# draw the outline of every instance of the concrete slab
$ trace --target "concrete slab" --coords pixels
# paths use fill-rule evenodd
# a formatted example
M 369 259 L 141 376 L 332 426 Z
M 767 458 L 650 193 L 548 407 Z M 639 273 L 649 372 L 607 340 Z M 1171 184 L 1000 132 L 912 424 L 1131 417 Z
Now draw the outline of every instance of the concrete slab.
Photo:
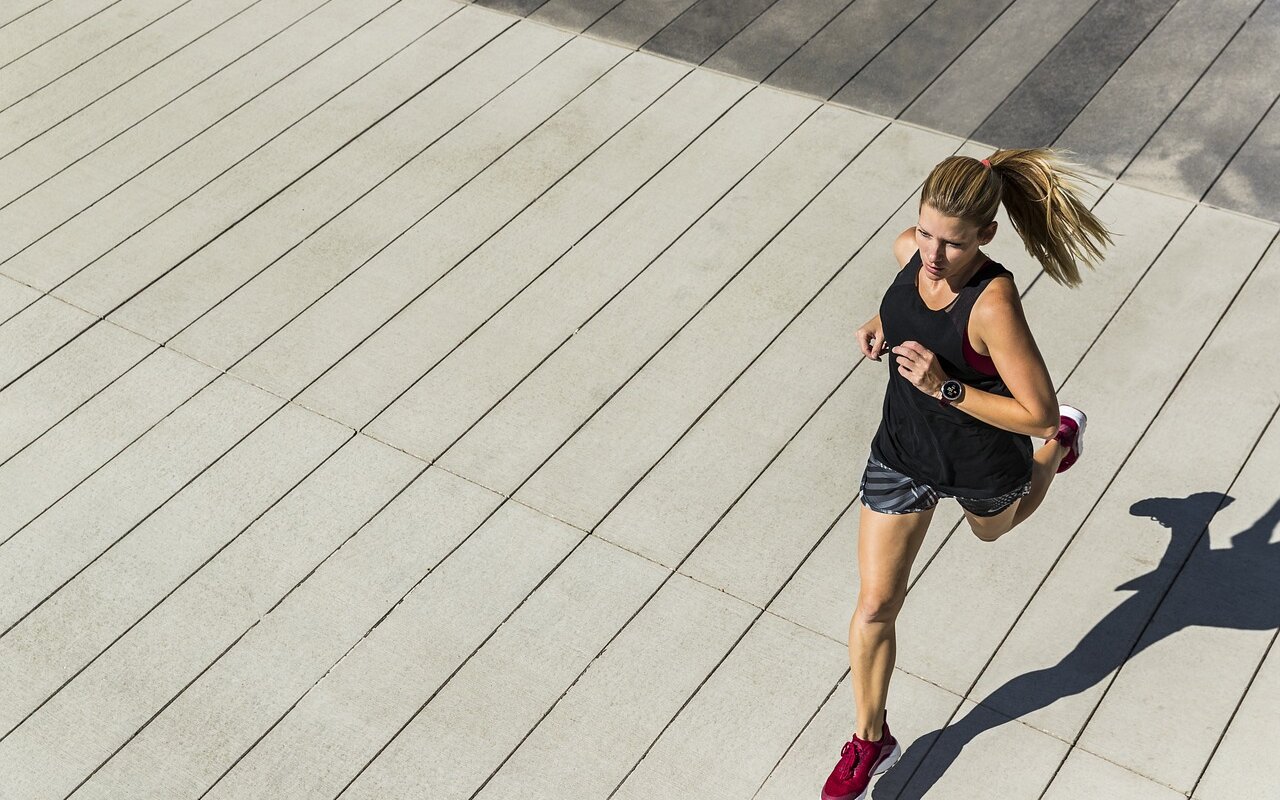
M 968 136 L 991 114 L 1082 17 L 1096 4 L 1096 0 L 1016 0 L 935 79 L 902 113 L 901 118 L 924 126 Z
M 438 42 L 418 66 L 423 89 L 222 236 L 182 261 L 111 315 L 112 320 L 164 342 L 178 336 L 173 346 L 205 362 L 227 368 L 343 277 L 413 224 L 435 198 L 444 198 L 459 180 L 426 171 L 439 162 L 421 154 L 447 133 L 465 136 L 476 132 L 455 127 L 568 39 L 564 36 L 526 23 L 514 26 L 500 15 L 477 12 L 451 16 L 437 28 Z M 288 286 L 301 284 L 293 303 L 274 295 L 244 310 L 249 293 L 239 291 L 269 270 Z M 459 173 L 469 178 L 474 169 L 470 160 L 457 157 Z M 306 264 L 304 278 L 286 267 L 300 263 Z M 511 139 L 517 139 L 522 130 L 513 117 Z M 474 147 L 475 157 L 484 158 L 486 148 Z M 187 327 L 197 320 L 201 322 L 188 334 Z
M 8 784 L 32 798 L 65 797 L 142 728 L 155 715 L 365 522 L 421 469 L 421 463 L 360 436 L 342 449 L 141 620 L 0 743 L 0 759 Z
M 973 133 L 973 138 L 1002 147 L 1041 147 L 1055 141 L 1082 109 L 1172 8 L 1175 0 L 1099 0 Z
M 768 605 L 840 516 L 855 514 L 859 479 L 866 465 L 866 450 L 879 419 L 870 414 L 858 412 L 858 408 L 875 407 L 881 381 L 849 380 L 843 383 L 787 446 L 696 546 L 681 571 L 760 606 Z M 847 582 L 828 586 L 823 595 L 827 602 L 848 596 Z M 735 551 L 724 563 L 727 551 Z
M 890 185 L 912 185 L 915 176 L 957 148 L 955 140 L 903 127 L 889 127 L 793 221 L 621 391 L 520 488 L 516 497 L 587 529 L 596 525 L 688 428 L 798 314 L 905 199 L 897 194 L 869 195 L 861 189 L 869 182 L 883 180 Z M 722 354 L 713 364 L 704 357 L 711 348 Z
M 804 205 L 845 167 L 881 127 L 849 113 L 823 109 L 813 116 L 766 161 L 590 321 L 441 457 L 441 465 L 503 491 L 513 491 L 680 328 L 796 215 L 796 209 Z M 838 147 L 816 148 L 818 141 L 839 142 Z
M 751 92 L 592 231 L 418 381 L 364 429 L 366 433 L 427 459 L 437 457 L 547 358 L 580 332 L 600 309 L 733 188 L 818 107 L 813 102 L 765 89 Z
M 0 221 L 4 221 L 5 258 L 98 200 L 256 97 L 378 14 L 391 0 L 357 4 L 354 0 L 334 0 L 277 37 L 143 119 L 126 119 L 127 129 L 88 153 L 89 143 L 100 140 L 97 125 L 80 126 L 76 117 L 0 160 Z M 81 113 L 107 116 L 99 124 L 108 130 L 114 103 L 105 101 Z
M 1271 163 L 1280 145 L 1280 106 L 1275 103 L 1235 154 L 1203 199 L 1208 203 L 1234 209 L 1266 219 L 1280 219 L 1280 201 L 1277 197 L 1277 187 Z
M 540 22 L 565 30 L 580 33 L 588 28 L 614 8 L 621 0 L 529 0 L 529 4 L 538 3 L 538 7 L 528 16 L 532 20 Z M 501 2 L 510 2 L 510 0 L 497 0 Z
M 300 400 L 338 418 L 361 426 L 379 414 L 510 299 L 522 291 L 680 153 L 749 89 L 746 83 L 703 71 L 679 82 L 500 231 L 335 366 L 302 395 Z M 358 394 L 349 390 L 358 384 Z
M 208 0 L 189 0 L 128 38 L 127 43 L 111 48 L 16 103 L 3 110 L 5 124 L 0 135 L 0 152 L 8 153 L 121 87 L 251 7 L 257 0 L 233 0 L 219 3 Z
M 52 288 L 219 177 L 234 165 L 246 163 L 232 178 L 258 168 L 273 152 L 286 165 L 292 162 L 277 152 L 288 144 L 301 151 L 294 158 L 310 153 L 303 143 L 308 132 L 323 131 L 326 120 L 341 132 L 341 122 L 331 119 L 335 110 L 346 114 L 348 124 L 364 119 L 366 125 L 404 98 L 382 98 L 386 104 L 364 99 L 364 113 L 354 116 L 339 104 L 325 105 L 372 70 L 362 89 L 373 88 L 395 70 L 376 71 L 376 67 L 424 31 L 410 20 L 415 6 L 399 4 L 338 44 L 219 121 L 216 125 L 157 161 L 81 213 L 41 220 L 30 218 L 36 208 L 24 207 L 23 226 L 5 226 L 0 253 L 8 273 L 41 288 Z M 437 21 L 458 7 L 443 0 L 414 0 L 417 8 L 427 14 L 432 6 L 437 14 L 426 19 Z M 179 238 L 168 240 L 168 247 L 186 243 L 189 255 L 200 243 Z M 362 92 L 356 89 L 345 94 L 348 104 Z M 346 141 L 338 138 L 334 148 Z M 311 122 L 299 126 L 304 117 Z
M 197 0 L 147 26 L 145 16 L 167 0 L 74 3 L 16 0 L 0 12 L 1 56 L 21 31 L 67 31 L 7 67 L 77 51 L 74 70 L 12 109 L 13 131 L 93 102 L 0 162 L 0 364 L 12 372 L 0 403 L 0 515 L 16 514 L 0 548 L 0 671 L 20 675 L 0 712 L 0 796 L 142 795 L 178 798 L 438 794 L 807 796 L 825 777 L 853 721 L 844 639 L 856 586 L 857 479 L 883 388 L 883 364 L 858 368 L 841 321 L 868 315 L 884 286 L 889 239 L 914 216 L 907 196 L 933 161 L 910 141 L 945 137 L 701 71 L 587 37 L 560 50 L 581 82 L 554 104 L 542 70 L 527 78 L 529 104 L 504 104 L 504 87 L 572 34 L 451 0 L 262 0 L 216 28 Z M 1237 342 L 1269 338 L 1272 256 L 1243 283 L 1277 226 L 1126 185 L 1104 185 L 1100 212 L 1121 235 L 1108 263 L 1070 295 L 1050 284 L 1007 234 L 998 241 L 1063 397 L 1092 412 L 1091 451 L 1024 528 L 995 548 L 977 546 L 946 502 L 914 567 L 889 715 L 908 754 L 873 790 L 877 797 L 1265 795 L 1274 625 L 1265 553 L 1223 578 L 1222 554 L 1274 535 L 1273 461 L 1276 393 L 1266 365 Z M 1075 131 L 1114 124 L 1121 145 L 1174 104 L 1232 28 L 1229 14 L 1185 42 L 1199 0 L 1181 2 L 1131 55 L 1114 46 L 1124 29 L 1084 35 L 1122 4 L 1015 0 L 995 18 L 940 3 L 675 0 L 493 0 L 518 13 L 613 24 L 688 58 L 737 50 L 762 78 L 787 58 L 793 75 L 904 97 L 931 85 L 909 111 L 976 126 L 1017 85 L 1054 86 L 1038 63 L 1072 66 L 1102 88 Z M 1264 0 L 1151 141 L 1200 130 L 1182 116 L 1218 108 L 1200 197 L 1231 157 L 1218 202 L 1265 201 L 1273 87 L 1264 80 L 1280 0 Z M 279 375 L 301 377 L 291 396 L 328 370 L 334 404 L 373 416 L 374 443 L 344 426 L 96 319 L 151 284 L 118 318 L 161 342 L 214 308 L 181 342 L 219 368 L 269 348 Z M 1203 490 L 1235 493 L 1197 547 L 1131 509 Z M 617 62 L 653 61 L 672 78 L 620 81 L 629 101 L 582 108 L 579 127 L 541 122 Z M 115 305 L 57 309 L 42 293 L 89 264 L 82 280 Z M 565 473 L 560 490 L 507 503 L 479 484 L 517 495 L 542 464 Z M 492 162 L 535 126 L 550 157 Z M 503 29 L 481 71 L 464 44 L 482 34 Z M 469 113 L 487 124 L 458 130 L 449 147 L 427 146 Z M 972 684 L 981 708 L 945 725 Z M 1161 48 L 1191 52 L 1158 81 Z M 1213 513 L 1198 506 L 1173 522 L 1178 532 Z M 1127 5 L 1129 34 L 1152 5 Z M 507 122 L 539 102 L 524 130 Z M 114 26 L 124 44 L 93 39 Z M 508 48 L 518 34 L 544 48 Z M 926 55 L 890 69 L 906 49 Z
M 183 5 L 184 0 L 121 0 L 34 49 L 0 69 L 0 110 L 6 109 L 67 73 L 107 51 Z
M 1276 387 L 1255 381 L 1247 362 L 1225 372 L 1214 361 L 1246 328 L 1260 336 L 1280 327 L 1260 299 L 1280 289 L 1280 249 L 1274 248 L 1246 285 L 1201 357 L 1207 360 L 1189 373 L 1157 425 L 1174 425 L 1193 405 L 1228 397 L 1235 408 L 1228 431 L 1215 432 L 1212 455 L 1199 457 L 1194 477 L 1163 469 L 1151 490 L 1161 495 L 1129 510 L 1134 516 L 1149 516 L 1168 529 L 1185 558 L 1173 575 L 1158 575 L 1169 589 L 1080 737 L 1080 745 L 1187 794 L 1191 793 L 1274 636 L 1274 625 L 1280 618 L 1280 600 L 1269 568 L 1280 548 L 1270 544 L 1280 513 L 1280 494 L 1274 490 L 1274 469 L 1280 462 L 1280 430 L 1273 423 Z M 1233 498 L 1192 545 L 1177 539 L 1187 537 L 1184 507 L 1196 501 L 1178 498 L 1186 485 L 1189 493 L 1221 491 Z M 1221 476 L 1208 470 L 1220 459 L 1229 467 L 1244 462 L 1243 471 L 1223 485 Z M 1130 587 L 1145 595 L 1157 588 L 1157 574 L 1149 573 Z M 1198 680 L 1208 660 L 1214 664 L 1214 681 Z M 1158 740 L 1133 734 L 1134 728 L 1163 731 Z M 1240 437 L 1252 451 L 1233 460 Z M 1255 438 L 1262 425 L 1268 428 L 1260 443 Z
M 88 0 L 82 3 L 71 0 L 16 0 L 0 12 L 0 64 L 6 65 L 104 10 L 117 0 Z
M 773 4 L 707 60 L 705 66 L 756 81 L 763 81 L 849 4 L 851 0 L 777 0 Z
M 115 797 L 122 791 L 147 793 L 174 799 L 199 797 L 326 675 L 419 582 L 445 559 L 497 506 L 501 498 L 441 470 L 432 470 L 422 475 L 340 548 L 194 683 L 76 792 L 83 797 Z
M 358 60 L 361 78 L 242 160 L 213 157 L 217 176 L 205 185 L 186 179 L 183 183 L 200 188 L 174 205 L 151 208 L 141 216 L 126 215 L 126 225 L 112 224 L 118 235 L 141 223 L 127 238 L 91 260 L 56 290 L 58 294 L 105 315 L 177 264 L 218 237 L 310 171 L 413 96 L 419 90 L 418 69 L 431 73 L 436 37 L 443 35 L 444 23 L 457 7 L 446 0 L 437 0 L 425 8 L 406 7 L 405 15 L 415 11 L 412 22 L 399 29 L 395 38 L 382 35 L 375 40 L 388 50 L 374 49 L 367 40 Z M 359 47 L 366 32 L 372 39 L 375 29 L 372 24 L 343 41 Z M 66 229 L 45 240 L 68 241 Z M 149 169 L 143 185 L 161 176 Z M 390 13 L 376 22 L 392 24 L 396 19 Z M 81 220 L 100 206 L 96 206 L 75 219 Z
M 696 64 L 701 64 L 733 38 L 744 28 L 773 4 L 776 0 L 704 0 L 693 5 L 644 43 L 643 49 Z
M 758 610 L 687 578 L 675 574 L 656 593 L 561 698 L 477 794 L 477 798 L 525 797 L 546 800 L 567 797 L 604 797 L 619 784 L 634 765 L 757 616 Z
M 1280 65 L 1266 56 L 1274 47 L 1280 32 L 1280 1 L 1264 0 L 1239 32 L 1122 174 L 1124 180 L 1135 185 L 1192 199 L 1202 198 L 1280 93 Z
M 1143 282 L 1173 238 L 1180 233 L 1193 209 L 1191 204 L 1174 198 L 1155 196 L 1122 184 L 1113 184 L 1093 210 L 1113 233 L 1115 242 L 1101 265 L 1084 274 L 1082 285 L 1063 297 L 1064 290 L 1043 277 L 1044 285 L 1027 291 L 1024 307 L 1037 335 L 1039 348 L 1059 388 L 1067 392 L 1061 399 L 1070 403 L 1073 389 L 1065 389 L 1064 384 L 1100 335 L 1111 323 L 1137 286 Z M 1071 313 L 1065 317 L 1057 312 L 1063 302 L 1070 302 Z
M 265 45 L 269 40 L 295 25 L 323 4 L 321 0 L 283 0 L 255 4 L 173 55 L 43 131 L 0 161 L 0 179 L 6 184 L 0 202 L 7 202 L 111 140 Z M 69 91 L 73 84 L 79 92 L 79 80 L 67 82 Z
M 20 619 L 0 643 L 4 661 L 13 674 L 25 675 L 21 689 L 7 693 L 0 711 L 0 730 L 10 731 L 45 702 L 181 584 L 336 449 L 346 435 L 339 427 L 292 409 L 252 435 L 224 461 L 170 500 L 171 486 L 161 486 L 154 501 L 165 504 L 140 525 L 116 529 L 109 524 L 55 537 L 46 548 L 18 548 L 19 565 L 35 568 L 16 581 L 10 622 Z M 223 381 L 205 393 L 212 401 L 236 392 L 235 381 Z M 287 463 L 271 460 L 272 446 L 291 446 L 297 451 Z M 134 510 L 123 504 L 115 508 L 115 523 Z M 263 417 L 271 411 L 258 400 L 256 411 Z M 23 536 L 18 544 L 31 543 L 31 536 Z
M 475 4 L 511 14 L 526 15 L 538 9 L 547 0 L 475 0 Z
M 1072 151 L 1091 170 L 1113 178 L 1120 175 L 1259 5 L 1257 0 L 1231 0 L 1226 3 L 1202 1 L 1177 4 L 1072 121 L 1054 144 Z
M 848 5 L 769 75 L 766 82 L 770 85 L 827 100 L 835 94 L 932 3 L 927 0 L 859 0 Z
M 0 326 L 0 390 L 4 389 L 97 322 L 94 316 L 76 307 L 46 295 L 36 299 Z M 22 296 L 30 296 L 23 292 Z
M 943 732 L 897 796 L 901 798 L 964 798 L 978 796 L 1005 797 L 1040 797 L 1045 790 L 1052 775 L 1067 754 L 1070 745 L 1030 727 L 1007 719 L 984 707 L 966 700 L 954 719 Z M 895 770 L 888 773 L 882 783 L 902 781 L 905 776 Z M 1016 768 L 1011 768 L 1011 754 L 1016 754 Z
M 210 382 L 216 377 L 217 372 L 161 348 L 35 442 L 0 466 L 0 494 L 8 499 L 0 508 L 0 541 L 5 541 Z
M 694 4 L 698 0 L 622 0 L 586 31 L 590 35 L 633 49 L 638 48 Z
M 1240 65 L 1265 60 L 1254 49 L 1276 39 L 1269 0 L 1238 0 L 1212 14 L 1202 3 L 1153 0 L 1135 5 L 1114 0 L 985 0 L 977 5 L 923 0 L 905 5 L 869 0 L 751 0 L 745 3 L 677 0 L 495 0 L 490 5 L 568 30 L 597 32 L 605 23 L 627 17 L 603 38 L 754 80 L 841 103 L 1001 146 L 1048 146 L 1071 126 L 1073 131 L 1058 144 L 1076 150 L 1090 170 L 1112 178 L 1126 166 L 1209 67 L 1213 88 L 1192 106 L 1217 105 L 1231 118 L 1223 131 L 1196 124 L 1217 115 L 1198 111 L 1174 115 L 1172 130 L 1159 137 L 1163 150 L 1185 151 L 1190 178 L 1203 183 L 1197 191 L 1174 190 L 1179 196 L 1200 199 L 1254 122 L 1272 105 L 1274 82 Z M 1155 155 L 1148 166 L 1159 191 L 1179 181 L 1164 158 Z M 1269 206 L 1246 201 L 1226 207 L 1252 215 Z M 1232 79 L 1217 78 L 1219 56 L 1225 56 Z M 1216 138 L 1210 149 L 1202 141 Z
M 1133 800 L 1175 800 L 1186 796 L 1077 747 L 1072 749 L 1066 760 L 1043 796 L 1047 800 L 1066 800 L 1083 797 L 1120 797 Z
M 1199 545 L 1137 644 L 1136 653 L 1128 658 L 1081 737 L 1080 745 L 1187 795 L 1196 785 L 1253 678 L 1256 667 L 1274 638 L 1274 630 L 1239 630 L 1254 627 L 1251 617 L 1275 617 L 1275 599 L 1253 588 L 1260 583 L 1247 567 L 1230 572 L 1231 586 L 1241 586 L 1245 593 L 1222 600 L 1227 593 L 1211 586 L 1206 596 L 1192 599 L 1190 593 L 1205 586 L 1210 561 L 1226 564 L 1228 550 Z M 1215 666 L 1215 681 L 1200 680 L 1207 658 Z M 1232 531 L 1251 539 L 1271 531 L 1255 528 Z M 1251 601 L 1261 605 L 1244 609 L 1240 604 Z M 1194 607 L 1189 603 L 1203 599 L 1206 603 Z M 1160 730 L 1159 738 L 1149 734 Z M 1147 678 L 1151 685 L 1140 685 Z
M 663 568 L 588 536 L 444 686 L 341 794 L 351 798 L 380 798 L 392 796 L 468 796 L 474 793 L 564 692 L 665 577 Z M 430 760 L 421 758 L 423 751 L 435 754 Z
M 767 613 L 763 613 L 615 791 L 616 798 L 693 796 L 706 797 L 750 797 L 764 782 L 772 765 L 778 762 L 846 668 L 846 648 Z
M 99 324 L 93 326 L 8 386 L 0 395 L 0 464 L 7 460 L 140 361 L 156 348 L 155 344 L 111 324 Z
M 851 679 L 847 672 L 778 763 L 755 795 L 758 800 L 782 800 L 819 795 L 824 781 L 840 756 L 840 750 L 853 734 L 855 726 Z M 961 698 L 897 669 L 893 676 L 890 688 L 888 721 L 893 734 L 905 751 L 897 765 L 872 783 L 872 796 L 892 796 L 912 772 L 923 749 L 918 737 L 925 732 L 941 728 L 952 716 L 961 702 Z
M 801 565 L 769 604 L 770 612 L 839 642 L 847 643 L 849 627 L 860 584 L 857 557 L 857 534 L 862 503 L 855 493 L 849 506 L 823 535 Z
M 338 795 L 416 713 L 493 634 L 581 541 L 582 534 L 518 504 L 507 503 L 430 573 L 277 724 L 272 727 L 209 791 L 207 798 L 275 797 L 285 800 Z M 505 579 L 496 582 L 488 579 L 499 570 Z M 583 568 L 598 560 L 579 558 Z
M 831 101 L 896 118 L 906 108 L 975 40 L 1010 6 L 1013 0 L 939 0 L 932 4 L 833 96 Z
M 535 87 L 535 98 L 525 125 L 536 130 L 446 200 L 417 224 L 237 365 L 234 371 L 291 396 L 302 392 L 524 209 L 674 83 L 685 70 L 675 65 L 628 60 L 611 72 L 622 53 L 599 43 L 585 40 L 568 45 L 552 61 L 566 65 L 549 67 L 558 80 Z M 552 123 L 537 124 L 549 114 Z
M 1276 762 L 1266 756 L 1267 745 L 1280 730 L 1274 710 L 1280 694 L 1280 671 L 1277 667 L 1275 636 L 1273 635 L 1267 657 L 1261 665 L 1205 771 L 1193 795 L 1198 800 L 1226 800 L 1230 798 L 1256 796 L 1263 797 L 1276 785 L 1280 775 Z
M 436 135 L 416 144 L 422 149 L 382 182 L 271 263 L 269 259 L 279 248 L 276 242 L 251 263 L 263 270 L 173 338 L 173 346 L 202 360 L 230 368 L 387 247 L 533 129 L 582 87 L 583 70 L 569 67 L 573 60 L 568 53 L 537 63 L 567 38 L 529 23 L 514 26 L 417 97 L 425 102 L 412 104 L 422 115 L 394 128 L 394 134 L 414 143 L 423 132 Z M 205 285 L 207 273 L 216 273 L 236 249 L 228 244 L 219 258 L 206 258 L 203 252 L 155 286 L 154 296 L 142 295 L 119 313 L 165 315 L 163 295 Z M 294 203 L 308 203 L 309 193 L 292 194 Z M 372 147 L 373 153 L 390 146 L 385 140 Z M 164 285 L 171 276 L 173 289 Z
M 0 573 L 7 589 L 0 603 L 0 629 L 7 630 L 51 596 L 55 606 L 68 601 L 56 592 L 131 532 L 143 540 L 190 526 L 214 526 L 222 519 L 242 520 L 241 528 L 269 502 L 276 483 L 315 465 L 314 447 L 302 438 L 324 432 L 294 414 L 287 414 L 247 442 L 240 442 L 283 403 L 232 378 L 220 378 L 179 408 L 3 545 Z M 272 461 L 273 447 L 290 447 L 300 461 Z M 253 476 L 261 485 L 244 486 L 228 469 Z M 73 614 L 53 618 L 55 623 L 77 620 Z M 262 471 L 268 464 L 277 471 L 275 479 Z M 130 592 L 140 587 L 129 586 L 111 593 Z M 59 637 L 56 629 L 41 636 Z M 267 492 L 260 508 L 254 503 Z M 226 466 L 215 463 L 226 457 Z
M 41 292 L 17 281 L 4 276 L 0 274 L 0 325 L 2 325 L 42 296 Z

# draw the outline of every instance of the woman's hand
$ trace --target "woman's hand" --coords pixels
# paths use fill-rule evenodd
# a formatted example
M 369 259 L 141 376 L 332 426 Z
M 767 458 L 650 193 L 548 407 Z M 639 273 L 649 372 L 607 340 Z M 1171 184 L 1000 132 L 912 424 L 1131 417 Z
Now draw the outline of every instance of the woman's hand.
M 870 360 L 879 361 L 884 349 L 885 344 L 883 330 L 879 315 L 869 321 L 857 331 L 856 336 L 858 344 L 863 355 Z
M 899 373 L 918 389 L 928 395 L 940 398 L 941 384 L 948 379 L 934 353 L 916 341 L 907 341 L 891 349 L 897 358 Z

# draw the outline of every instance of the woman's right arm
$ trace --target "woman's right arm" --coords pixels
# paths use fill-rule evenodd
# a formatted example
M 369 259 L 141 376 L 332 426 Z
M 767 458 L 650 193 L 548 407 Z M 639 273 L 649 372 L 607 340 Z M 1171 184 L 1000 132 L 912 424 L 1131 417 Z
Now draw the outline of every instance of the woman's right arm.
M 881 320 L 878 314 L 860 328 L 857 333 L 858 344 L 864 356 L 878 362 L 886 349 Z M 915 240 L 916 230 L 914 226 L 901 232 L 894 242 L 893 251 L 900 268 L 905 266 L 918 249 Z

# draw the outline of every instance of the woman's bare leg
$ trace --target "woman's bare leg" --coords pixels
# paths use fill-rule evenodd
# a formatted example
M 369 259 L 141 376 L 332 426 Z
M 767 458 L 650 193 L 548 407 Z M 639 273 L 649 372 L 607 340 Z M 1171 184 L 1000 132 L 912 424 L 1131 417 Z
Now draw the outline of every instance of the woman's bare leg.
M 881 737 L 886 699 L 896 655 L 895 621 L 904 601 L 912 563 L 921 546 L 934 510 L 902 515 L 879 514 L 862 505 L 858 543 L 860 586 L 857 606 L 850 623 L 849 649 L 853 688 L 857 715 L 856 732 L 860 738 L 873 742 Z
M 982 517 L 966 512 L 966 517 L 975 535 L 984 541 L 994 541 L 1030 517 L 1043 501 L 1054 478 L 1058 467 L 1069 450 L 1054 439 L 1049 439 L 1034 453 L 1030 491 L 1000 514 L 992 517 Z

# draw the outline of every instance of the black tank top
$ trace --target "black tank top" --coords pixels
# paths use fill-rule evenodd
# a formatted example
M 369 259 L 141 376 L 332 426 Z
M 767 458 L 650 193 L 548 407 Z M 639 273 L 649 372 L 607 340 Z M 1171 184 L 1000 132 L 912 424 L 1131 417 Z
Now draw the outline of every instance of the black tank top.
M 897 357 L 886 352 L 889 371 L 881 424 L 872 443 L 872 456 L 887 466 L 946 493 L 973 499 L 990 499 L 1018 489 L 1031 478 L 1032 450 L 1030 437 L 991 426 L 918 390 L 898 372 Z M 918 342 L 935 353 L 947 375 L 971 387 L 1007 396 L 1012 396 L 989 361 L 972 350 L 966 333 L 973 304 L 992 279 L 1012 273 L 991 260 L 978 270 L 946 309 L 930 310 L 920 296 L 916 281 L 922 263 L 918 251 L 897 275 L 881 302 L 880 316 L 888 349 L 909 340 Z

